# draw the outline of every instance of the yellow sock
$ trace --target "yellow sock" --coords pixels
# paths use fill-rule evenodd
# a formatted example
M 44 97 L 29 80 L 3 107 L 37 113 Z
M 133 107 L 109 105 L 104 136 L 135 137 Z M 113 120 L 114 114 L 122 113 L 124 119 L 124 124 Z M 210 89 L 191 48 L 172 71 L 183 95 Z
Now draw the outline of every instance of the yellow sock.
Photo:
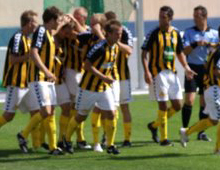
M 172 117 L 176 112 L 174 108 L 172 107 L 170 107 L 169 109 L 168 107 L 167 116 L 168 119 Z
M 70 118 L 73 118 L 71 117 L 76 116 L 77 112 L 75 109 L 71 109 L 70 114 Z
M 69 122 L 69 118 L 70 120 L 69 116 L 66 116 L 62 114 L 60 115 L 59 126 L 59 137 L 58 141 L 62 141 L 62 139 L 64 135 L 66 132 L 67 127 Z
M 45 131 L 47 132 L 49 145 L 49 149 L 52 150 L 56 149 L 57 147 L 56 141 L 57 143 L 56 134 L 56 127 L 55 116 L 53 115 L 48 115 L 46 119 L 44 121 Z
M 105 130 L 106 130 L 107 146 L 110 147 L 108 146 L 114 145 L 116 131 L 117 125 L 117 119 L 115 118 L 112 120 L 106 119 L 105 126 L 106 126 Z
M 42 143 L 40 144 L 45 143 L 46 132 L 44 122 L 43 120 L 40 124 L 40 143 Z
M 24 138 L 27 139 L 29 134 L 30 134 L 30 133 L 43 119 L 40 113 L 36 113 L 36 114 L 32 116 L 28 124 L 25 128 L 21 133 Z
M 92 128 L 93 136 L 94 144 L 99 143 L 99 131 L 101 124 L 101 114 L 99 113 L 94 113 L 96 112 L 92 113 L 91 117 L 92 123 Z
M 186 132 L 187 135 L 190 135 L 195 132 L 199 132 L 204 130 L 211 126 L 213 126 L 213 124 L 209 118 L 205 118 L 207 119 L 202 119 L 194 125 L 189 128 Z
M 220 124 L 218 124 L 217 129 L 217 136 L 216 147 L 216 151 L 220 151 Z
M 68 127 L 67 125 L 66 136 L 65 134 L 66 141 L 70 142 L 71 141 L 71 137 L 72 135 L 76 130 L 79 124 L 77 123 L 74 116 L 73 116 L 69 122 Z
M 159 113 L 160 111 L 160 123 L 161 121 L 160 126 L 160 132 L 161 136 L 160 140 L 162 141 L 166 139 L 167 139 L 167 111 L 161 111 L 160 109 Z
M 84 122 L 85 121 L 81 122 L 78 126 L 76 130 L 77 138 L 77 142 L 80 142 L 85 141 L 84 132 Z
M 38 124 L 31 132 L 32 143 L 32 147 L 35 148 L 35 149 L 40 147 L 41 146 L 40 135 L 41 131 L 40 133 L 40 124 Z
M 154 128 L 158 128 L 160 125 L 160 111 L 159 109 L 157 113 L 158 115 L 157 119 L 153 122 L 152 127 Z
M 118 119 L 119 119 L 119 111 L 117 109 L 115 112 L 115 118 Z
M 125 122 L 127 123 L 123 123 L 124 129 L 124 140 L 130 141 L 131 131 L 131 123 L 129 122 Z
M 7 121 L 2 115 L 0 118 L 0 127 L 7 123 Z

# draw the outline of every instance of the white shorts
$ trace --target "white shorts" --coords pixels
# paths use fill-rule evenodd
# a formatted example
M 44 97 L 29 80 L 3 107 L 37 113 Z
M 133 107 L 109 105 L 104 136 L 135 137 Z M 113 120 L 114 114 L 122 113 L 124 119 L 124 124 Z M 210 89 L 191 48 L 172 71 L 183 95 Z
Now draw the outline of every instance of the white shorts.
M 103 92 L 96 92 L 80 89 L 82 88 L 79 88 L 79 92 L 77 93 L 76 100 L 76 104 L 75 106 L 78 111 L 79 114 L 83 115 L 87 115 L 88 113 L 95 105 L 97 102 L 97 104 L 101 110 L 114 110 L 116 109 L 115 104 L 114 97 L 112 91 L 112 89 L 109 89 Z
M 126 80 L 124 80 L 120 81 L 120 104 L 124 104 L 128 103 L 132 101 L 131 90 L 131 86 L 130 79 Z
M 71 102 L 70 97 L 70 95 L 68 89 L 66 85 L 66 83 L 61 83 L 63 84 L 55 85 L 55 86 L 57 97 L 57 103 L 58 105 L 62 105 L 62 104 Z
M 28 89 L 30 88 L 21 88 L 12 86 L 8 86 L 7 89 L 6 98 L 4 108 L 5 111 L 15 113 L 16 109 L 18 109 L 18 108 L 23 112 L 28 112 L 41 109 L 40 108 L 40 106 L 38 104 L 36 96 L 33 92 Z
M 112 89 L 113 94 L 116 107 L 120 106 L 119 105 L 120 97 L 120 85 L 119 80 L 118 82 L 117 80 L 113 82 L 112 86 L 111 90 Z
M 205 89 L 204 95 L 205 103 L 206 105 L 204 111 L 203 111 L 204 113 L 209 115 L 210 119 L 215 120 L 220 120 L 220 87 L 216 85 L 209 87 L 206 91 Z
M 176 74 L 169 70 L 163 70 L 153 79 L 153 83 L 149 86 L 150 98 L 151 100 L 164 101 L 173 100 L 178 99 L 179 100 L 183 98 L 181 85 L 178 77 Z
M 81 73 L 76 71 L 72 69 L 66 69 L 65 72 L 65 81 L 70 94 L 73 96 L 76 96 L 78 90 L 78 86 L 82 77 L 82 74 Z
M 31 90 L 36 94 L 38 103 L 40 106 L 40 107 L 57 105 L 57 98 L 56 94 L 55 85 L 53 82 L 31 82 L 30 85 L 30 90 Z

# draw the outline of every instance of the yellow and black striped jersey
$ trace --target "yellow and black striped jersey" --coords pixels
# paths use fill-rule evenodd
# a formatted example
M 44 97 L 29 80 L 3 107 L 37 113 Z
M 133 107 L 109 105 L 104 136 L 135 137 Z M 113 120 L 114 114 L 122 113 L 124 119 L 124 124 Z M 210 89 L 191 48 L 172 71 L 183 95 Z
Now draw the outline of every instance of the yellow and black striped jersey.
M 39 26 L 38 28 L 33 35 L 32 44 L 32 48 L 37 48 L 38 50 L 39 55 L 43 63 L 51 73 L 55 74 L 54 60 L 55 54 L 55 45 L 54 38 L 48 30 L 43 26 Z M 35 64 L 34 61 L 31 61 L 30 63 L 29 76 L 29 80 L 30 82 L 37 81 L 48 81 L 48 79 L 44 73 L 44 72 L 39 69 Z
M 67 50 L 68 46 L 67 47 L 68 41 L 68 39 L 64 39 L 60 44 L 59 42 L 59 48 L 56 49 L 55 58 L 55 75 L 57 79 L 55 83 L 58 84 L 62 84 L 64 80 L 64 65 L 66 58 L 67 54 Z
M 93 47 L 89 52 L 86 58 L 87 59 L 91 62 L 92 66 L 94 67 L 103 74 L 107 76 L 112 76 L 112 70 L 118 56 L 119 48 L 117 44 L 113 45 L 114 46 L 109 46 L 106 40 L 103 40 L 101 41 L 93 46 Z M 109 89 L 109 85 L 102 80 L 91 72 L 86 70 L 84 73 L 79 86 L 83 89 L 91 91 L 100 92 L 106 91 L 108 87 Z
M 160 30 L 160 28 L 158 27 L 152 31 L 147 35 L 142 47 L 142 50 L 146 50 L 149 54 L 149 69 L 154 78 L 160 71 L 167 69 L 176 72 L 175 65 L 175 60 L 176 54 L 180 54 L 183 50 L 183 46 L 181 38 L 178 30 L 170 25 L 169 31 L 165 32 L 165 31 Z
M 14 86 L 18 87 L 23 88 L 27 87 L 27 80 L 28 62 L 26 61 L 22 62 L 13 64 L 11 63 L 10 58 L 11 55 L 18 57 L 20 57 L 30 52 L 30 50 L 31 40 L 20 32 L 18 32 L 14 34 L 10 40 L 9 43 L 6 56 L 4 69 L 3 80 L 3 86 L 5 87 L 11 85 L 9 86 Z
M 90 32 L 85 32 L 77 35 L 77 39 L 70 39 L 69 41 L 68 50 L 68 54 L 67 59 L 65 63 L 66 68 L 69 68 L 74 70 L 78 72 L 82 72 L 83 68 L 83 63 L 88 52 L 92 45 L 93 45 L 98 42 L 99 38 Z
M 130 79 L 130 73 L 129 69 L 128 62 L 129 55 L 121 51 L 119 52 L 119 56 L 117 60 L 117 66 L 120 79 L 121 80 L 125 80 Z M 123 30 L 121 40 L 121 42 L 132 47 L 133 47 L 133 38 L 131 33 L 128 29 L 127 27 L 123 26 Z
M 204 88 L 206 89 L 211 86 L 216 85 L 220 86 L 220 78 L 216 76 L 214 72 L 215 72 L 215 68 L 216 69 L 220 70 L 220 47 L 217 47 L 216 51 L 211 54 L 208 59 L 206 67 L 206 74 L 204 76 Z

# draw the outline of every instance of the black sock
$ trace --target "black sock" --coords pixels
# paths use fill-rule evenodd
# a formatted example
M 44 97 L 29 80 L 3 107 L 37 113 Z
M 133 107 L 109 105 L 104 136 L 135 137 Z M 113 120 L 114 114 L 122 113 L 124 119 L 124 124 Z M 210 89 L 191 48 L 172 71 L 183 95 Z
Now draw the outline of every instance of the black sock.
M 191 106 L 184 104 L 183 108 L 182 109 L 182 123 L 184 128 L 188 127 L 188 126 L 190 119 L 192 111 L 192 106 Z

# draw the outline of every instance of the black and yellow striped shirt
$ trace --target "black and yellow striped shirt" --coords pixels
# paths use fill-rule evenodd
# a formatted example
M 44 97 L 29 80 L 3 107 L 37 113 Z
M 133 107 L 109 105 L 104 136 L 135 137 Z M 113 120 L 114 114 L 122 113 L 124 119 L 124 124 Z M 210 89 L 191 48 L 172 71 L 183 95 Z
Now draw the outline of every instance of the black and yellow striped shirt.
M 117 61 L 118 75 L 119 73 L 120 80 L 125 80 L 130 79 L 130 73 L 128 63 L 129 55 L 121 51 L 120 50 L 119 55 Z M 124 26 L 123 25 L 123 30 L 121 40 L 121 42 L 132 47 L 133 47 L 133 38 L 131 32 Z
M 107 76 L 112 76 L 112 70 L 118 56 L 119 49 L 118 45 L 115 44 L 113 47 L 109 46 L 106 40 L 103 40 L 93 46 L 93 47 L 89 52 L 86 58 L 87 59 L 91 62 L 92 66 L 94 67 L 103 74 Z M 102 92 L 108 89 L 110 86 L 98 77 L 93 74 L 93 73 L 89 71 L 85 71 L 82 78 L 79 86 L 83 89 L 96 92 Z
M 67 59 L 65 63 L 65 67 L 71 69 L 72 69 L 78 72 L 82 72 L 83 70 L 83 63 L 89 50 L 91 49 L 92 45 L 93 45 L 98 42 L 99 38 L 95 35 L 90 32 L 83 32 L 85 33 L 80 33 L 77 37 L 77 39 L 70 39 L 68 45 L 68 54 Z
M 18 87 L 23 88 L 27 87 L 27 79 L 28 63 L 27 61 L 13 64 L 11 63 L 10 58 L 11 55 L 18 57 L 20 57 L 30 52 L 30 50 L 31 40 L 24 35 L 23 36 L 22 32 L 18 32 L 13 35 L 14 36 L 10 39 L 9 43 L 6 56 L 4 69 L 3 80 L 3 85 L 4 87 L 9 86 L 14 86 Z
M 66 58 L 67 54 L 67 50 L 68 46 L 67 47 L 68 41 L 68 39 L 64 39 L 59 45 L 59 48 L 56 49 L 55 60 L 55 74 L 56 78 L 57 78 L 55 83 L 58 84 L 62 84 L 64 80 L 64 65 Z
M 39 55 L 43 63 L 51 73 L 55 74 L 54 60 L 55 54 L 55 45 L 54 38 L 47 29 L 43 26 L 39 26 L 37 30 L 35 32 L 33 36 L 32 43 L 32 48 L 37 48 L 38 50 Z M 29 82 L 40 81 L 48 81 L 48 79 L 44 73 L 44 72 L 39 69 L 35 64 L 34 61 L 32 61 L 30 62 L 29 77 Z
M 142 50 L 146 50 L 149 54 L 149 69 L 154 78 L 160 71 L 167 69 L 176 72 L 175 65 L 175 60 L 176 54 L 180 54 L 183 50 L 183 46 L 179 31 L 173 27 L 171 25 L 168 32 L 162 31 L 161 31 L 159 27 L 158 27 L 152 31 L 152 32 L 147 35 L 142 47 Z
M 220 47 L 218 47 L 215 52 L 212 53 L 209 57 L 207 62 L 206 73 L 204 76 L 204 88 L 206 89 L 210 87 L 211 86 L 216 85 L 220 86 L 220 78 L 215 75 L 214 73 L 215 69 L 216 69 L 220 70 Z

